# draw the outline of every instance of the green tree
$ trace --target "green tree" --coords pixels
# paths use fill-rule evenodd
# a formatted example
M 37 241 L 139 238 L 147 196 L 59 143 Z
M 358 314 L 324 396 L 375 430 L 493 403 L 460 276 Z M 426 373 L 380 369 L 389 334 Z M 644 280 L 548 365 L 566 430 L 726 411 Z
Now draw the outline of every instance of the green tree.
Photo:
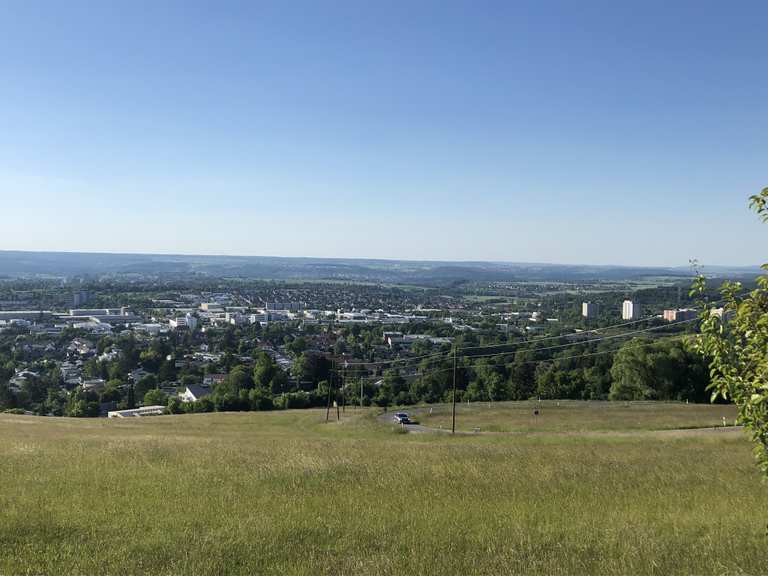
M 253 380 L 256 387 L 265 388 L 269 388 L 276 372 L 276 365 L 270 356 L 266 353 L 262 351 L 257 357 L 255 366 L 253 372 Z
M 524 352 L 518 352 L 515 356 L 514 363 L 510 366 L 508 388 L 511 400 L 525 400 L 534 395 L 536 385 L 535 374 L 535 365 L 531 360 L 533 356 Z
M 383 372 L 383 384 L 389 388 L 389 390 L 393 396 L 397 396 L 403 392 L 408 392 L 408 386 L 405 380 L 396 369 L 389 369 Z
M 149 349 L 141 352 L 139 357 L 139 361 L 142 367 L 148 371 L 152 372 L 156 372 L 159 368 L 163 360 L 161 352 L 155 349 Z
M 645 342 L 638 339 L 634 339 L 624 346 L 616 353 L 613 365 L 611 369 L 612 384 L 609 393 L 609 399 L 621 401 L 646 400 L 655 397 L 655 392 L 652 386 L 653 377 L 648 361 L 646 350 L 644 346 Z
M 698 341 L 698 349 L 709 362 L 711 380 L 712 400 L 720 397 L 734 402 L 738 409 L 738 422 L 746 427 L 756 445 L 755 452 L 760 468 L 768 476 L 768 274 L 758 278 L 756 288 L 745 295 L 739 282 L 725 282 L 721 288 L 721 295 L 724 301 L 722 309 L 716 312 L 704 299 L 706 292 L 706 280 L 699 274 L 691 292 L 701 297 L 701 331 Z M 764 188 L 760 194 L 751 197 L 750 204 L 764 222 L 768 223 L 768 188 Z M 762 267 L 768 271 L 768 263 Z
M 4 409 L 13 408 L 17 407 L 17 404 L 15 395 L 7 382 L 0 381 L 0 409 Z
M 56 388 L 49 388 L 47 398 L 43 406 L 43 413 L 47 414 L 51 414 L 55 416 L 60 416 L 64 415 L 66 409 L 67 401 L 66 395 L 63 390 Z
M 220 395 L 228 394 L 232 396 L 239 396 L 240 390 L 248 390 L 253 388 L 253 381 L 249 372 L 245 366 L 239 365 L 230 371 L 225 380 L 216 387 L 216 393 Z
M 378 388 L 373 398 L 373 403 L 377 406 L 386 408 L 391 405 L 393 400 L 391 391 L 387 385 L 383 382 Z
M 307 348 L 307 344 L 306 340 L 302 337 L 298 337 L 289 343 L 286 347 L 291 354 L 298 356 L 304 352 Z
M 186 374 L 182 376 L 179 382 L 180 386 L 183 387 L 200 384 L 200 377 L 190 374 Z
M 266 389 L 258 387 L 247 392 L 251 410 L 269 410 L 273 409 L 273 402 L 271 394 Z
M 105 387 L 100 395 L 100 401 L 102 402 L 119 401 L 121 398 L 121 394 L 120 389 L 123 384 L 120 380 L 111 380 L 106 383 Z
M 175 363 L 172 359 L 170 361 L 166 359 L 161 364 L 159 368 L 157 377 L 160 382 L 169 382 L 175 380 L 176 374 Z
M 288 391 L 288 384 L 289 386 L 288 376 L 286 372 L 277 366 L 275 373 L 270 383 L 270 389 L 273 394 L 280 394 Z
M 152 374 L 149 374 L 139 379 L 135 386 L 135 394 L 139 397 L 143 397 L 150 390 L 154 389 L 158 387 L 158 380 L 156 376 Z
M 184 412 L 184 407 L 182 401 L 176 396 L 168 398 L 166 409 L 169 414 L 180 414 Z
M 99 415 L 99 407 L 98 398 L 96 394 L 92 392 L 87 392 L 78 387 L 70 396 L 66 408 L 66 414 L 71 417 L 95 417 Z
M 148 406 L 161 405 L 166 405 L 168 400 L 168 396 L 160 389 L 154 389 L 147 392 L 144 396 L 143 400 L 143 404 Z

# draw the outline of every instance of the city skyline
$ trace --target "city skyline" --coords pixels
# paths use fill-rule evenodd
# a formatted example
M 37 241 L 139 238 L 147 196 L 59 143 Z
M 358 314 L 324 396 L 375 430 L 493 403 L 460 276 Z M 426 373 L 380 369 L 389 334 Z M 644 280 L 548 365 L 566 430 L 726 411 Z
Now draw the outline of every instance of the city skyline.
M 747 197 L 764 187 L 768 93 L 760 25 L 768 14 L 765 4 L 750 1 L 727 9 L 715 3 L 646 3 L 640 8 L 605 2 L 557 3 L 557 10 L 534 3 L 398 3 L 362 6 L 352 2 L 323 6 L 308 2 L 252 5 L 235 1 L 213 7 L 186 3 L 105 5 L 9 2 L 0 25 L 0 191 L 4 215 L 0 248 L 14 250 L 510 262 L 643 266 L 683 266 L 694 257 L 706 265 L 752 266 L 762 261 L 760 222 L 747 210 Z

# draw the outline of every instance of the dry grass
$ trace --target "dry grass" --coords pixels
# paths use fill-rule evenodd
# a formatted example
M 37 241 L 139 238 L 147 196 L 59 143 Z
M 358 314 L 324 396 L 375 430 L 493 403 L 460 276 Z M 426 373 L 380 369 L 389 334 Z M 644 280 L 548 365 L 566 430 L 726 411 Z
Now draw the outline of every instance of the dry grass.
M 738 434 L 713 434 L 692 438 L 547 436 L 462 436 L 393 434 L 369 415 L 323 426 L 321 411 L 194 415 L 123 421 L 53 419 L 0 416 L 0 574 L 511 574 L 765 574 L 768 491 L 754 467 L 748 442 Z
M 502 402 L 479 402 L 457 405 L 457 429 L 467 431 L 478 428 L 482 431 L 495 432 L 575 432 L 608 431 L 614 432 L 663 430 L 722 426 L 724 417 L 729 426 L 733 425 L 737 409 L 732 405 L 714 405 L 665 402 L 610 402 L 588 401 L 550 401 Z M 420 422 L 426 426 L 438 428 L 451 428 L 451 405 L 439 405 L 419 409 L 415 412 Z M 538 410 L 539 414 L 534 416 L 534 410 Z

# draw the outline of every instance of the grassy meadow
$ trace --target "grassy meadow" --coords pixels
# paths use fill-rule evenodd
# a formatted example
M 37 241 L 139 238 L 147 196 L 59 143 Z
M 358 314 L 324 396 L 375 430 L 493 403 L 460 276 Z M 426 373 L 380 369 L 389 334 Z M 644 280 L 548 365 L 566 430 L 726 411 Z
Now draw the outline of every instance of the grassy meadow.
M 619 432 L 643 430 L 648 431 L 693 428 L 722 427 L 724 417 L 728 426 L 734 425 L 737 412 L 734 405 L 687 404 L 674 402 L 616 402 L 546 400 L 542 401 L 506 402 L 476 402 L 469 404 L 457 404 L 457 430 L 471 431 L 477 428 L 484 432 Z M 451 404 L 420 408 L 412 412 L 421 424 L 429 427 L 446 429 L 451 427 Z M 538 415 L 534 415 L 534 410 L 539 410 Z
M 376 419 L 373 412 L 347 414 L 343 421 L 324 424 L 323 410 L 264 413 L 207 414 L 124 420 L 83 420 L 0 415 L 0 575 L 23 574 L 427 574 L 766 574 L 768 484 L 761 481 L 743 433 L 736 428 L 693 435 L 658 435 L 640 430 L 627 434 L 448 435 L 404 433 Z

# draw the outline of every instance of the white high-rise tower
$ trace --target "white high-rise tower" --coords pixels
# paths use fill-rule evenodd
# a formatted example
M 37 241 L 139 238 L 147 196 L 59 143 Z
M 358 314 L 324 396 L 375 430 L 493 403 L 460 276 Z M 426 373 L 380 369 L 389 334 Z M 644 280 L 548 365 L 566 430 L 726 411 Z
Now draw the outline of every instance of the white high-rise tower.
M 637 320 L 640 316 L 640 307 L 635 303 L 631 300 L 624 300 L 622 308 L 622 319 L 627 320 Z

